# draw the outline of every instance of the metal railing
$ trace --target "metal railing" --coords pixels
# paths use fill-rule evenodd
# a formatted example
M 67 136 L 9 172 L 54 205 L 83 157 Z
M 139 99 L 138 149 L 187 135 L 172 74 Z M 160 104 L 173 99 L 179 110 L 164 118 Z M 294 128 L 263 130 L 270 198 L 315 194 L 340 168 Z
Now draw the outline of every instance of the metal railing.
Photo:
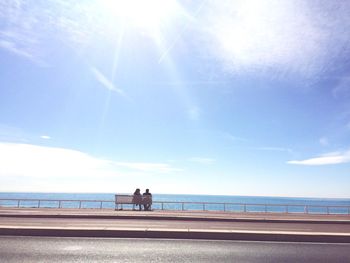
M 350 206 L 330 205 L 316 205 L 294 204 L 267 204 L 245 203 L 234 203 L 212 202 L 198 202 L 160 201 L 153 201 L 153 207 L 156 207 L 161 210 L 174 210 L 174 209 L 183 211 L 188 210 L 211 211 L 236 212 L 241 212 L 246 213 L 251 212 L 274 213 L 294 213 L 317 214 L 345 214 L 350 215 Z M 173 209 L 167 209 L 166 205 L 172 204 Z
M 242 203 L 201 202 L 164 201 L 153 201 L 152 208 L 156 210 L 204 211 L 240 212 L 243 213 L 255 212 L 262 213 L 293 213 L 316 214 L 341 214 L 350 215 L 350 206 L 330 205 L 316 205 L 294 204 L 264 204 Z M 115 200 L 88 200 L 48 199 L 0 199 L 0 207 L 49 208 L 75 208 L 82 209 L 86 208 L 97 209 L 115 209 Z M 124 205 L 125 208 L 131 209 L 133 205 Z
M 14 207 L 21 208 L 19 207 L 43 208 L 80 208 L 78 209 L 85 208 L 97 208 L 101 209 L 105 207 L 103 204 L 107 203 L 114 204 L 114 201 L 110 200 L 89 200 L 57 199 L 0 199 L 0 207 Z

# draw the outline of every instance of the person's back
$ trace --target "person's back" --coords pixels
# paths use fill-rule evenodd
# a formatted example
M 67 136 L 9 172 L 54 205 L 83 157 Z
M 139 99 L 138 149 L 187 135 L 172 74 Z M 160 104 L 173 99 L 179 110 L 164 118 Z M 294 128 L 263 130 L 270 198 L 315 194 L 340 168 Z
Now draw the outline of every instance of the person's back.
M 152 203 L 152 195 L 149 191 L 149 188 L 148 190 L 147 188 L 145 193 L 143 193 L 143 200 L 144 206 L 144 210 L 150 210 Z
M 139 206 L 139 210 L 141 210 L 142 200 L 142 198 L 141 193 L 139 188 L 137 188 L 134 193 L 133 196 L 133 204 L 137 206 Z

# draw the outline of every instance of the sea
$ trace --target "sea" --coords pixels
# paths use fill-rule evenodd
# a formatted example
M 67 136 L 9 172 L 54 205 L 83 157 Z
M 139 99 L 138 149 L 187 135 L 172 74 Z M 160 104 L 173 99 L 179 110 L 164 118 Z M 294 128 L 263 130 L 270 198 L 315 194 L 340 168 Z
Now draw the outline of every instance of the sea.
M 166 194 L 153 194 L 153 209 L 178 210 L 198 210 L 217 211 L 240 212 L 276 212 L 305 213 L 303 212 L 322 214 L 350 214 L 350 198 L 313 198 L 291 197 L 274 197 L 252 196 L 204 195 Z M 94 209 L 98 208 L 109 209 L 115 209 L 115 193 L 40 193 L 18 192 L 0 192 L 0 207 L 15 207 L 19 205 L 21 207 L 45 207 L 52 208 L 56 207 L 67 208 L 89 208 Z M 132 206 L 124 205 L 123 209 L 132 209 Z M 70 200 L 60 202 L 57 200 Z M 81 204 L 79 200 L 85 200 Z M 17 202 L 20 198 L 20 203 Z

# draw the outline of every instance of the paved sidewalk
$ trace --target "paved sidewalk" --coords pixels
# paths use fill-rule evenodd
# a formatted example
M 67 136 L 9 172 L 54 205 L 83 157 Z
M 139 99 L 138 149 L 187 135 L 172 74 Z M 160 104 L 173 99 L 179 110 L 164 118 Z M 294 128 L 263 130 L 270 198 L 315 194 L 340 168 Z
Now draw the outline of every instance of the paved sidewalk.
M 45 208 L 10 208 L 0 207 L 0 217 L 36 217 L 75 218 L 109 218 L 132 219 L 180 220 L 209 221 L 259 221 L 266 222 L 270 221 L 289 222 L 310 222 L 335 223 L 350 223 L 350 215 L 336 214 L 338 215 L 292 213 L 256 213 L 250 212 L 244 213 L 212 211 L 184 211 L 164 210 L 142 211 L 123 210 L 101 209 L 67 209 Z
M 0 235 L 59 236 L 106 237 L 172 238 L 193 239 L 247 240 L 285 241 L 330 242 L 350 243 L 350 215 L 342 215 L 289 214 L 275 213 L 244 213 L 201 211 L 118 211 L 103 209 L 76 209 L 28 208 L 1 208 L 0 209 Z

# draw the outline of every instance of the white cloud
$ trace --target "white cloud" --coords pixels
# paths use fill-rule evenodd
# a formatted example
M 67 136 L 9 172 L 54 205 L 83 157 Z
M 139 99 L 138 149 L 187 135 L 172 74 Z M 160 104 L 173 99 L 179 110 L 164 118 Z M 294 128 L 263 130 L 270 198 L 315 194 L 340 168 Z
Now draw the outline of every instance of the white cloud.
M 116 176 L 131 175 L 135 174 L 140 175 L 151 175 L 155 173 L 169 173 L 181 170 L 164 163 L 150 163 L 128 162 L 118 162 L 94 157 L 88 154 L 75 150 L 60 148 L 48 147 L 29 144 L 11 143 L 0 142 L 0 177 L 17 176 L 50 178 L 51 177 L 94 177 L 99 178 L 105 176 Z
M 13 176 L 46 177 L 79 176 L 94 176 L 99 174 L 108 175 L 113 175 L 112 171 L 108 170 L 108 161 L 96 158 L 79 151 L 61 148 L 46 147 L 28 144 L 10 143 L 0 143 L 0 176 Z
M 51 137 L 47 135 L 41 135 L 40 138 L 48 140 L 52 138 Z
M 194 157 L 187 159 L 192 162 L 203 164 L 210 165 L 208 164 L 213 164 L 216 160 L 212 158 L 198 157 Z
M 347 152 L 336 152 L 330 153 L 313 158 L 302 160 L 294 160 L 286 162 L 289 164 L 306 165 L 314 166 L 323 165 L 325 165 L 346 163 L 350 163 L 350 151 L 345 151 Z

